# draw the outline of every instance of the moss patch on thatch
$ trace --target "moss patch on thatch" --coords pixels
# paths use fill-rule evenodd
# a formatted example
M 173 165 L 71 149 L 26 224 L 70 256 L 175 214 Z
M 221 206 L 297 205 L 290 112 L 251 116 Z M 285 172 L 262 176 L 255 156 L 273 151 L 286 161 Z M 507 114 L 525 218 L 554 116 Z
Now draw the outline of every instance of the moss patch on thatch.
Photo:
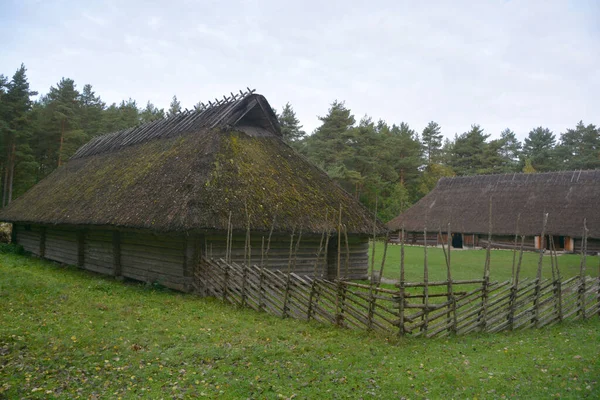
M 3 220 L 52 224 L 93 225 L 108 225 L 168 231 L 214 229 L 227 229 L 227 222 L 231 211 L 234 230 L 245 230 L 249 219 L 251 230 L 269 230 L 274 217 L 277 231 L 301 230 L 316 233 L 336 227 L 338 210 L 342 206 L 342 220 L 350 233 L 372 233 L 373 223 L 370 213 L 321 171 L 295 152 L 275 136 L 252 137 L 235 130 L 212 129 L 168 138 L 162 138 L 87 157 L 75 159 L 58 169 L 4 210 L 0 216 Z M 384 229 L 378 222 L 377 231 Z

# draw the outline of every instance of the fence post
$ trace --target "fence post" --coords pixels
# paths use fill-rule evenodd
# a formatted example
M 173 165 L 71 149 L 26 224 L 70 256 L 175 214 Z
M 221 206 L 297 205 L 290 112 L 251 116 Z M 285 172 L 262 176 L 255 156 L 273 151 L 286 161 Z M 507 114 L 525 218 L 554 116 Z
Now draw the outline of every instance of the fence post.
M 560 323 L 563 319 L 562 304 L 562 287 L 561 276 L 559 267 L 557 254 L 554 242 L 552 239 L 552 248 L 551 257 L 553 257 L 553 271 L 553 275 L 554 283 L 553 281 L 555 299 L 555 303 L 557 318 Z
M 585 274 L 586 268 L 587 244 L 587 236 L 588 232 L 586 220 L 584 218 L 583 227 L 582 249 L 581 251 L 580 274 L 580 283 L 578 289 L 578 302 L 579 310 L 576 314 L 581 314 L 583 319 L 586 319 L 586 298 L 585 300 L 586 282 Z
M 259 310 L 263 310 L 265 309 L 264 296 L 264 280 L 265 274 L 264 272 L 265 268 L 261 266 L 259 274 L 259 280 L 258 297 L 259 295 L 258 302 L 258 306 Z
M 291 266 L 292 262 L 293 250 L 294 237 L 295 229 L 294 229 L 291 235 L 290 242 L 289 256 L 288 263 L 288 272 L 286 278 L 286 282 L 285 289 L 283 306 L 282 313 L 282 318 L 287 318 L 288 303 L 290 287 Z
M 247 277 L 248 265 L 242 264 L 242 277 L 241 298 L 241 307 L 245 307 L 246 303 L 246 287 Z
M 453 285 L 451 271 L 451 228 L 450 223 L 448 223 L 447 230 L 447 238 L 446 242 L 448 249 L 446 254 L 442 233 L 440 226 L 439 235 L 442 240 L 442 248 L 444 253 L 447 269 L 447 300 L 449 309 L 446 316 L 449 327 L 448 329 L 449 333 L 454 334 L 456 333 L 457 324 L 456 309 L 456 302 L 455 297 L 453 291 Z
M 223 274 L 222 295 L 222 300 L 225 301 L 227 300 L 227 295 L 229 275 L 229 266 L 227 262 L 226 262 L 224 267 L 223 270 Z
M 519 257 L 513 279 L 513 284 L 511 290 L 511 294 L 509 304 L 510 309 L 508 317 L 509 321 L 509 328 L 511 331 L 514 330 L 514 316 L 516 309 L 516 301 L 518 290 L 519 280 L 522 262 L 523 257 L 525 236 L 523 234 L 521 237 L 521 243 L 519 253 Z
M 533 323 L 538 327 L 540 309 L 539 305 L 540 299 L 540 290 L 541 286 L 542 274 L 543 256 L 545 252 L 545 239 L 548 216 L 548 213 L 545 213 L 543 219 L 543 226 L 542 233 L 540 241 L 540 252 L 536 277 L 536 282 L 534 300 L 534 316 L 531 321 Z
M 489 219 L 488 240 L 486 252 L 486 258 L 484 268 L 484 274 L 482 286 L 482 303 L 480 316 L 481 324 L 481 331 L 485 331 L 487 324 L 487 305 L 489 293 L 490 267 L 491 251 L 492 229 L 492 198 L 490 195 L 489 204 Z
M 404 323 L 404 319 L 405 307 L 404 309 L 405 301 L 405 276 L 404 255 L 405 257 L 404 248 L 404 242 L 405 238 L 404 225 L 403 225 L 401 230 L 400 245 L 401 245 L 400 252 L 401 250 L 400 259 L 400 269 L 399 292 L 399 330 L 398 332 L 400 337 L 405 335 Z
M 420 329 L 425 334 L 427 333 L 429 318 L 429 299 L 428 270 L 427 247 L 427 227 L 425 227 L 424 232 L 424 277 L 423 296 L 424 312 L 422 318 L 423 323 Z

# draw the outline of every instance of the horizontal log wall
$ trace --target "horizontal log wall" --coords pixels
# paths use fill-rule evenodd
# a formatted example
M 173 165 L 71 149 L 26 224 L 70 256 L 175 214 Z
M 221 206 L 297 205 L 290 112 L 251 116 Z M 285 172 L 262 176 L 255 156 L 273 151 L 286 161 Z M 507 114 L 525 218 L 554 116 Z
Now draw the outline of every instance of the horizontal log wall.
M 185 291 L 186 283 L 189 279 L 184 277 L 185 249 L 184 236 L 176 236 L 154 235 L 149 233 L 131 232 L 125 231 L 120 233 L 120 273 L 126 277 L 147 282 L 156 282 L 164 286 Z
M 290 236 L 280 236 L 272 235 L 270 245 L 266 234 L 263 247 L 262 237 L 251 236 L 250 245 L 250 264 L 261 265 L 261 261 L 269 270 L 280 270 L 287 271 L 290 260 Z M 312 237 L 306 236 L 301 238 L 295 260 L 295 271 L 300 274 L 313 276 L 321 237 Z M 205 236 L 206 241 L 204 245 L 206 254 L 212 259 L 226 258 L 226 234 Z M 231 247 L 231 258 L 234 263 L 245 264 L 244 256 L 248 257 L 245 247 L 246 242 L 245 235 L 233 235 Z M 317 275 L 326 275 L 325 249 L 323 249 L 317 267 Z M 292 248 L 295 252 L 297 236 L 293 238 Z M 267 254 L 267 246 L 269 249 Z
M 588 254 L 600 254 L 600 239 L 588 239 L 587 246 L 587 250 Z M 575 247 L 574 252 L 580 253 L 582 249 L 582 239 L 580 238 L 576 238 L 575 237 L 574 242 Z
M 491 247 L 499 249 L 513 249 L 515 236 L 513 235 L 492 235 Z M 524 250 L 535 250 L 535 242 L 533 236 L 526 236 L 524 243 Z M 487 247 L 488 241 L 488 235 L 479 235 L 479 239 L 478 242 L 481 247 Z M 517 241 L 517 248 L 520 248 L 521 242 L 520 236 Z
M 271 271 L 280 270 L 286 272 L 289 266 L 298 275 L 315 276 L 315 264 L 317 277 L 326 277 L 337 268 L 337 240 L 334 236 L 329 238 L 329 248 L 326 255 L 325 239 L 322 244 L 323 248 L 319 256 L 319 248 L 321 244 L 321 236 L 303 236 L 296 252 L 297 234 L 292 241 L 290 236 L 272 235 L 269 246 L 268 235 L 264 236 L 264 245 L 262 236 L 251 235 L 250 246 L 250 265 L 262 265 Z M 363 279 L 367 278 L 368 262 L 368 239 L 349 236 L 348 245 L 350 256 L 350 262 L 348 266 L 348 277 L 345 277 L 346 272 L 346 246 L 345 239 L 343 239 L 341 252 L 342 260 L 342 275 L 347 279 Z M 205 243 L 201 245 L 208 257 L 214 259 L 225 259 L 227 242 L 226 235 L 205 235 Z M 248 260 L 243 257 L 248 258 L 245 235 L 233 235 L 231 250 L 231 260 L 238 264 L 247 264 Z M 291 240 L 293 255 L 290 262 L 290 244 Z
M 13 229 L 15 230 L 16 238 L 16 243 L 20 244 L 27 251 L 33 253 L 31 254 L 40 255 L 40 247 L 41 227 L 36 225 L 30 226 L 23 225 L 19 224 L 14 224 Z
M 90 230 L 84 234 L 84 257 L 83 266 L 85 269 L 104 274 L 113 275 L 113 258 L 112 231 L 108 230 Z
M 55 227 L 45 227 L 45 251 L 43 255 L 45 258 L 67 264 L 74 265 L 78 265 L 78 248 L 77 231 Z

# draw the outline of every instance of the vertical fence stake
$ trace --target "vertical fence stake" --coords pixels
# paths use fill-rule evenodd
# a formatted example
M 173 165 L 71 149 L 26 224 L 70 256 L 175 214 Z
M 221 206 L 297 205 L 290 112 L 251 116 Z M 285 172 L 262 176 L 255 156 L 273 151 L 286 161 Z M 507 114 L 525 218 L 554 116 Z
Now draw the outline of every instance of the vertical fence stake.
M 519 226 L 521 214 L 519 213 L 517 217 L 516 230 L 514 239 L 513 250 L 512 271 L 511 276 L 513 281 L 514 281 L 515 275 L 516 262 L 517 248 L 519 232 Z
M 508 317 L 509 321 L 509 328 L 511 331 L 514 330 L 514 317 L 516 310 L 516 302 L 518 290 L 520 273 L 521 269 L 522 262 L 524 250 L 525 235 L 521 235 L 521 241 L 518 262 L 516 268 L 512 284 L 511 293 L 509 304 L 509 313 Z
M 282 318 L 286 318 L 288 316 L 287 312 L 290 287 L 291 266 L 292 262 L 293 252 L 294 237 L 295 233 L 295 227 L 290 238 L 290 243 L 288 263 L 288 270 L 286 280 L 284 299 L 282 313 Z
M 489 293 L 490 270 L 491 254 L 491 245 L 493 225 L 492 224 L 492 196 L 490 196 L 489 201 L 489 218 L 488 241 L 486 251 L 486 258 L 484 268 L 484 274 L 482 288 L 482 303 L 480 317 L 480 321 L 481 331 L 485 331 L 487 326 L 487 309 Z
M 349 243 L 346 224 L 343 225 L 344 229 L 344 231 L 346 250 L 345 270 L 345 274 L 344 278 L 347 280 L 350 280 L 350 274 L 349 270 L 350 264 L 350 252 Z
M 447 293 L 448 311 L 446 316 L 449 327 L 448 329 L 449 333 L 454 334 L 456 333 L 457 324 L 456 309 L 456 302 L 453 290 L 453 285 L 451 271 L 451 228 L 450 223 L 448 223 L 446 244 L 448 249 L 447 254 L 444 244 L 441 228 L 439 230 L 439 235 L 442 240 L 441 241 L 447 268 Z
M 427 246 L 427 228 L 425 225 L 424 234 L 424 277 L 423 296 L 424 312 L 422 318 L 423 323 L 420 329 L 425 334 L 427 333 L 429 318 L 429 290 L 428 283 L 429 279 L 428 274 L 428 269 Z
M 405 282 L 404 253 L 404 242 L 405 238 L 404 225 L 402 225 L 400 240 L 400 271 L 399 290 L 398 295 L 399 299 L 399 328 L 398 332 L 399 336 L 404 336 L 405 332 L 404 325 L 404 320 L 405 292 Z
M 370 282 L 369 289 L 368 312 L 368 322 L 367 326 L 368 330 L 372 330 L 373 320 L 374 307 L 373 300 L 373 288 L 375 276 L 375 272 L 374 268 L 375 260 L 376 236 L 377 218 L 378 198 L 376 195 L 376 200 L 374 216 L 373 223 L 373 233 L 372 248 L 371 267 Z
M 276 219 L 276 214 L 274 214 L 268 237 L 266 250 L 265 253 L 265 263 L 264 267 L 268 268 L 269 262 L 269 255 L 271 240 L 275 225 Z M 276 210 L 274 211 L 277 211 L 277 207 Z
M 586 279 L 585 275 L 586 269 L 587 243 L 588 228 L 587 227 L 586 219 L 584 217 L 583 225 L 583 229 L 582 248 L 581 252 L 580 273 L 580 281 L 578 289 L 578 302 L 579 310 L 577 314 L 581 314 L 582 318 L 586 320 L 586 300 L 585 296 L 586 286 Z
M 552 248 L 554 260 L 553 264 L 555 272 L 553 275 L 554 283 L 553 281 L 555 300 L 555 305 L 557 318 L 560 323 L 563 319 L 562 304 L 562 280 L 559 267 L 557 253 L 555 246 L 554 241 L 552 241 Z M 552 258 L 552 252 L 551 255 Z
M 548 213 L 545 213 L 543 219 L 543 224 L 542 233 L 540 241 L 540 251 L 537 270 L 536 278 L 536 282 L 534 298 L 534 316 L 531 321 L 536 327 L 538 326 L 540 309 L 539 305 L 540 301 L 540 291 L 541 287 L 542 275 L 543 258 L 545 251 L 545 240 L 546 230 L 548 218 Z

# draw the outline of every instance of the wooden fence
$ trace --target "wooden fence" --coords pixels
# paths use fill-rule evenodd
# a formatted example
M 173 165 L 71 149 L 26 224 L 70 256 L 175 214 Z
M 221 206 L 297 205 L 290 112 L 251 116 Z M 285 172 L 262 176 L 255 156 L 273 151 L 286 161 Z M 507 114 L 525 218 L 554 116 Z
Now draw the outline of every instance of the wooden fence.
M 494 332 L 552 325 L 564 321 L 600 317 L 600 277 L 594 278 L 586 275 L 587 228 L 585 222 L 579 275 L 568 279 L 561 278 L 556 249 L 552 248 L 554 240 L 550 240 L 550 257 L 544 257 L 546 250 L 540 251 L 536 278 L 520 279 L 525 237 L 516 235 L 513 253 L 512 279 L 504 282 L 490 282 L 490 249 L 488 245 L 482 279 L 466 280 L 453 280 L 451 272 L 451 248 L 441 242 L 447 269 L 447 280 L 433 282 L 428 280 L 427 240 L 424 249 L 424 281 L 407 283 L 404 279 L 404 231 L 400 239 L 401 262 L 400 280 L 391 288 L 381 287 L 386 248 L 381 267 L 377 275 L 372 260 L 370 284 L 364 284 L 341 280 L 333 280 L 298 275 L 292 272 L 273 271 L 259 266 L 240 265 L 230 260 L 201 258 L 195 272 L 195 288 L 200 295 L 216 297 L 240 307 L 247 307 L 283 318 L 287 317 L 333 324 L 342 327 L 381 331 L 399 335 L 431 337 L 467 334 L 473 332 Z M 550 279 L 542 279 L 543 259 L 550 260 L 552 275 Z M 546 215 L 541 237 L 545 237 Z

